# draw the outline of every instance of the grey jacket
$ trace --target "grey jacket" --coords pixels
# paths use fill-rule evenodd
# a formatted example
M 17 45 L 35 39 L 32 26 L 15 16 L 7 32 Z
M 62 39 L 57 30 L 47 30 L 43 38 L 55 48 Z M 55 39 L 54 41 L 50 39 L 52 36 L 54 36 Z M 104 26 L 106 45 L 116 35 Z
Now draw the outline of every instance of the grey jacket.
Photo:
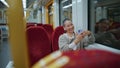
M 71 44 L 75 38 L 75 36 L 71 39 L 65 35 L 68 35 L 66 33 L 62 34 L 59 38 L 59 50 L 62 51 L 69 51 L 74 49 L 69 48 L 69 44 Z M 94 43 L 95 42 L 95 38 L 93 34 L 89 35 L 91 36 L 87 36 L 81 41 L 77 44 L 77 50 L 80 49 L 82 49 L 90 44 Z

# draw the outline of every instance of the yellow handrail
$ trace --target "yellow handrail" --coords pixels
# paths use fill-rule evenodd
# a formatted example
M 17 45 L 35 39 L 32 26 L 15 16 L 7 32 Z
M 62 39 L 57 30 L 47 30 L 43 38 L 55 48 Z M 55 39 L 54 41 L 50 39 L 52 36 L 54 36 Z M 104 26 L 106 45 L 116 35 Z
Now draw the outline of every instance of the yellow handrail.
M 29 67 L 28 52 L 26 42 L 26 38 L 25 27 L 26 29 L 24 18 L 24 13 L 22 4 L 22 0 L 7 0 L 7 1 L 9 5 L 8 9 L 7 10 L 7 15 L 8 19 L 7 17 L 8 21 L 9 32 L 10 38 L 9 36 L 10 42 L 10 46 L 11 50 L 14 63 L 14 67 L 17 68 L 29 68 Z

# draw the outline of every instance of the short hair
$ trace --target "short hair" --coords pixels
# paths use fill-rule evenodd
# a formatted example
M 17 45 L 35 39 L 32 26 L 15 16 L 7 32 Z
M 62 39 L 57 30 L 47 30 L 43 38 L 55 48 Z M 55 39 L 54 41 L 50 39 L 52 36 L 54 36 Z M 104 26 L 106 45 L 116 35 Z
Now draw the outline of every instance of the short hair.
M 68 21 L 72 21 L 68 18 L 65 18 L 63 21 L 63 26 L 65 26 L 65 22 Z
M 100 19 L 98 23 L 104 23 L 106 21 L 110 21 L 108 19 L 102 18 L 104 19 Z

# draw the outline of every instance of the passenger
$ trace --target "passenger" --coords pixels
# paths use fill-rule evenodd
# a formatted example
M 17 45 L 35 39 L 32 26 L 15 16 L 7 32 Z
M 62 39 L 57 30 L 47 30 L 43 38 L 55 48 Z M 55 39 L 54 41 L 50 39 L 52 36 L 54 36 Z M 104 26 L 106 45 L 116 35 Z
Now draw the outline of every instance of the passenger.
M 97 33 L 103 33 L 107 31 L 109 27 L 109 20 L 105 19 L 101 19 L 98 23 L 98 29 Z
M 95 42 L 95 39 L 92 33 L 91 32 L 86 30 L 87 31 L 84 31 L 80 34 L 74 32 L 74 26 L 71 20 L 69 19 L 65 19 L 63 22 L 63 26 L 65 31 L 67 32 L 63 34 L 59 37 L 59 50 L 62 51 L 68 51 L 75 50 L 84 49 L 84 47 L 89 46 L 87 45 L 91 44 Z
M 98 43 L 109 46 L 115 48 L 120 49 L 120 45 L 119 47 L 120 43 L 120 40 L 117 40 L 115 36 L 112 32 L 113 32 L 113 30 L 109 30 L 108 32 L 109 24 L 109 20 L 105 19 L 101 19 L 99 22 L 98 29 L 97 33 L 95 35 L 96 43 Z

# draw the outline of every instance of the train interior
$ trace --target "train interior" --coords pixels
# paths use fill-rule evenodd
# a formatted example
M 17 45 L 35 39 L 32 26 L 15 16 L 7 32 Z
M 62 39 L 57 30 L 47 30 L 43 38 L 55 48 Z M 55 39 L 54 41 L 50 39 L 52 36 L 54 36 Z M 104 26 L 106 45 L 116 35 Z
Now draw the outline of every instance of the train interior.
M 58 40 L 59 36 L 64 33 L 63 22 L 64 19 L 67 18 L 71 19 L 75 27 L 75 32 L 76 32 L 80 29 L 87 30 L 91 31 L 94 34 L 95 38 L 95 42 L 94 44 L 90 44 L 86 49 L 87 50 L 91 50 L 93 49 L 109 51 L 116 54 L 119 54 L 119 58 L 120 56 L 120 0 L 0 0 L 0 68 L 13 68 L 14 65 L 15 67 L 16 68 L 29 68 L 28 66 L 32 67 L 33 65 L 33 68 L 42 68 L 42 64 L 42 61 L 40 67 L 40 62 L 37 62 L 44 57 L 44 61 L 46 58 L 46 62 L 49 62 L 49 60 L 54 58 L 49 57 L 54 54 L 54 56 L 59 56 L 57 55 L 62 53 L 60 51 L 59 53 Z M 47 67 L 43 67 L 44 68 L 55 68 L 58 66 L 58 68 L 68 68 L 71 64 L 67 62 L 70 60 L 63 56 L 58 64 L 53 62 L 54 63 L 53 65 L 52 62 L 50 67 L 50 62 Z M 104 24 L 101 20 L 107 19 L 108 23 Z M 117 61 L 120 65 L 120 59 L 116 59 L 116 63 Z M 68 63 L 66 66 L 65 66 L 60 63 Z M 63 55 L 65 54 L 69 55 L 71 53 L 63 53 Z M 29 53 L 29 57 L 32 60 L 28 60 L 28 55 Z M 44 50 L 44 52 L 41 52 L 40 49 Z M 34 53 L 32 57 L 30 57 L 32 53 Z M 84 67 L 85 65 L 84 66 L 83 64 L 83 68 L 87 68 L 89 67 Z M 30 61 L 30 64 L 28 65 L 28 61 Z M 77 54 L 73 52 L 72 52 L 72 54 Z M 47 57 L 44 56 L 50 55 Z M 98 52 L 100 51 L 96 51 L 96 53 Z M 66 61 L 62 61 L 62 60 L 66 60 Z M 74 68 L 74 65 L 73 67 L 70 68 Z M 104 55 L 108 56 L 105 54 L 104 54 Z

